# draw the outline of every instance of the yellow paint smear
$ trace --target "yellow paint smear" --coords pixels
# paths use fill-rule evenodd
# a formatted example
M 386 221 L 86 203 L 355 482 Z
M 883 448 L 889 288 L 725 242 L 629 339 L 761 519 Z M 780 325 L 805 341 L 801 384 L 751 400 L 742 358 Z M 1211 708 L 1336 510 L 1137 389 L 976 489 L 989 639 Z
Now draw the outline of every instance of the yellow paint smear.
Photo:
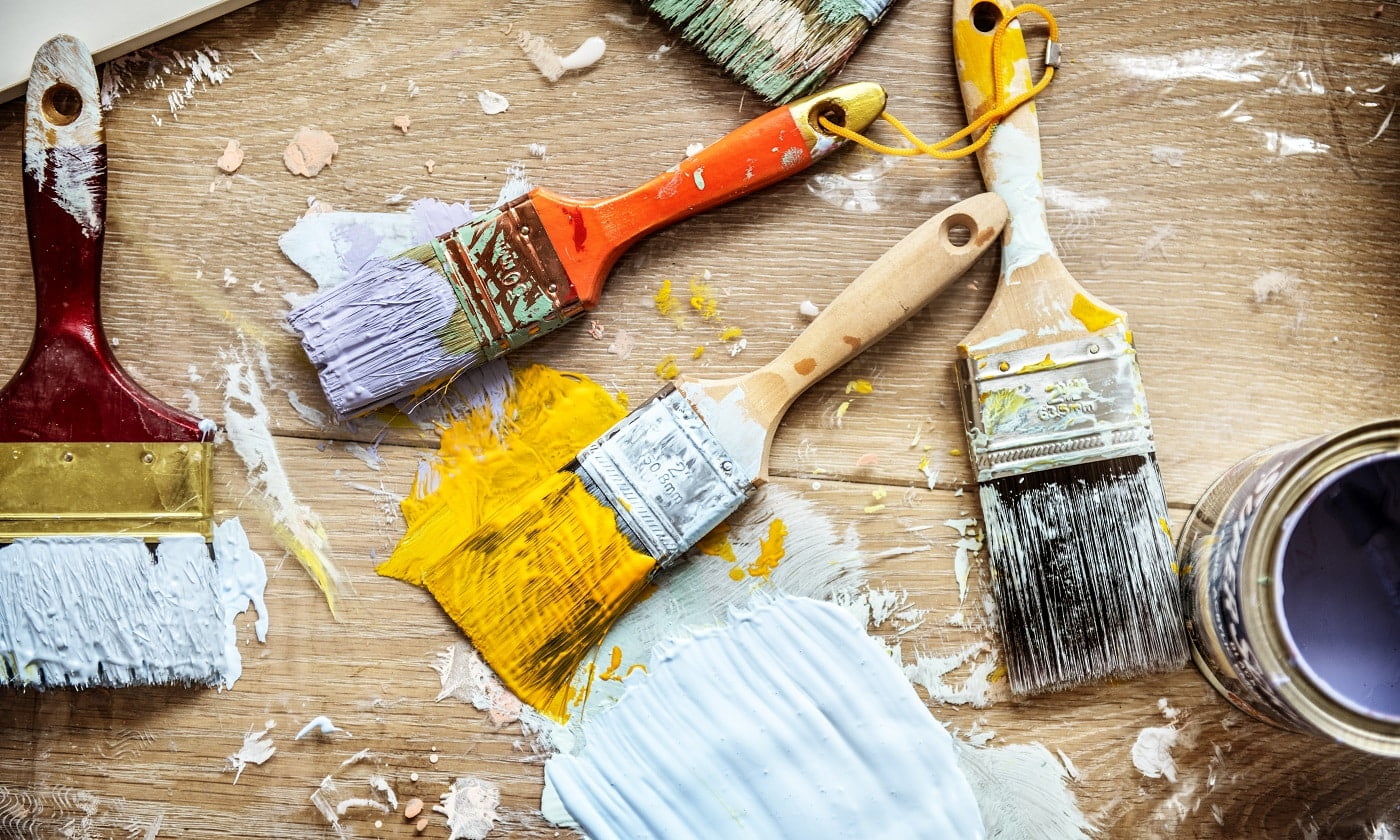
M 865 395 L 873 393 L 873 385 L 869 380 L 863 379 L 858 379 L 849 381 L 845 387 L 845 393 L 849 395 L 853 393 Z
M 743 336 L 742 328 L 736 327 L 729 327 L 722 331 L 719 336 L 720 340 L 727 342 L 735 340 Z
M 702 358 L 706 349 L 704 345 L 697 345 L 693 350 L 691 356 L 692 360 L 698 360 Z
M 1042 361 L 1022 366 L 1017 373 L 1027 373 L 1045 370 L 1054 369 L 1057 365 L 1048 352 L 1046 356 Z
M 376 568 L 379 574 L 421 586 L 426 571 L 438 563 L 491 516 L 566 463 L 626 414 L 626 406 L 589 378 L 536 365 L 515 371 L 499 416 L 488 405 L 453 419 L 444 431 L 436 459 L 424 465 L 401 507 L 407 530 L 389 559 Z
M 614 513 L 588 494 L 577 474 L 557 472 L 501 509 L 425 574 L 424 583 L 444 610 L 464 632 L 504 684 L 523 701 L 558 722 L 568 721 L 572 679 L 581 663 L 598 646 L 615 620 L 646 592 L 657 562 L 634 550 L 618 530 Z
M 722 522 L 696 543 L 696 550 L 703 554 L 723 559 L 731 563 L 737 562 L 737 558 L 732 544 L 729 538 L 730 526 Z
M 1122 319 L 1122 313 L 1102 305 L 1084 294 L 1076 294 L 1073 299 L 1071 307 L 1071 315 L 1080 321 L 1090 332 L 1096 332 Z
M 960 75 L 964 85 L 972 85 L 980 96 L 975 99 L 980 103 L 975 116 L 979 116 L 993 105 L 992 34 L 979 32 L 970 20 L 960 20 L 955 23 L 953 37 L 955 45 L 955 55 L 959 56 L 963 64 Z M 1021 28 L 1014 24 L 1009 26 L 1003 38 L 1002 50 L 1003 62 L 999 68 L 1003 89 L 1008 89 L 1013 78 L 1018 64 L 1028 68 L 1026 46 Z
M 784 541 L 788 531 L 782 519 L 776 518 L 770 522 L 768 537 L 760 539 L 760 551 L 758 557 L 747 569 L 749 576 L 768 578 L 781 561 L 785 555 Z
M 659 313 L 663 316 L 670 317 L 676 312 L 676 304 L 673 294 L 673 287 L 671 279 L 664 279 L 658 291 L 653 297 L 654 302 Z

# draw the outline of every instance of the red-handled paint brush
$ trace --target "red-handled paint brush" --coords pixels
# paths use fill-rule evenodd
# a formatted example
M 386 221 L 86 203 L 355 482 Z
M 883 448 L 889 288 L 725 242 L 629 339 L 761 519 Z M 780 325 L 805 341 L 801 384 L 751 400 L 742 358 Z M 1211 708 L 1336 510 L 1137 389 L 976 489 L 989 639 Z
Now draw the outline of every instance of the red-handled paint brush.
M 70 36 L 59 36 L 37 53 L 28 89 L 23 184 L 37 304 L 36 328 L 28 356 L 0 394 L 0 542 L 14 543 L 0 551 L 0 676 L 26 685 L 221 682 L 224 636 L 214 563 L 204 542 L 212 537 L 210 471 L 213 425 L 162 403 L 133 381 L 113 356 L 103 330 L 99 306 L 100 272 L 105 225 L 107 160 L 96 73 L 86 47 Z M 145 545 L 160 542 L 154 558 Z
M 330 406 L 341 417 L 357 415 L 414 394 L 558 328 L 597 304 L 610 269 L 630 246 L 648 234 L 793 175 L 845 143 L 817 125 L 823 115 L 856 131 L 864 130 L 883 110 L 886 92 L 874 83 L 853 83 L 818 94 L 760 116 L 635 190 L 605 199 L 576 202 L 540 187 L 396 258 L 370 260 L 350 281 L 325 291 L 291 313 L 288 319 L 316 367 Z

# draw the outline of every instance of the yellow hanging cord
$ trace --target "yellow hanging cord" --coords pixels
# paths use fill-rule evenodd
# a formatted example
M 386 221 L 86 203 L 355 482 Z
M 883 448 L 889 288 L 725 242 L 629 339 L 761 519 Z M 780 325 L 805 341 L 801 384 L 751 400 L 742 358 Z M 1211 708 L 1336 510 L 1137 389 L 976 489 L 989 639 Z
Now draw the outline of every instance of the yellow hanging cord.
M 973 154 L 987 144 L 993 135 L 997 124 L 1016 109 L 1036 96 L 1050 83 L 1059 64 L 1060 52 L 1058 23 L 1048 9 L 1036 4 L 1022 4 L 1009 11 L 999 22 L 993 35 L 992 48 L 993 106 L 975 121 L 951 136 L 931 145 L 924 142 L 886 110 L 879 115 L 911 143 L 913 147 L 894 147 L 883 144 L 836 124 L 824 116 L 818 120 L 822 128 L 838 136 L 882 154 L 900 156 L 928 155 L 941 160 L 954 160 Z M 1025 13 L 1037 14 L 1047 22 L 1048 34 L 1044 75 L 1027 91 L 1009 100 L 999 70 L 1003 57 L 1002 43 L 1004 34 L 1013 20 Z M 977 133 L 983 132 L 965 146 L 949 151 L 943 151 L 950 146 Z

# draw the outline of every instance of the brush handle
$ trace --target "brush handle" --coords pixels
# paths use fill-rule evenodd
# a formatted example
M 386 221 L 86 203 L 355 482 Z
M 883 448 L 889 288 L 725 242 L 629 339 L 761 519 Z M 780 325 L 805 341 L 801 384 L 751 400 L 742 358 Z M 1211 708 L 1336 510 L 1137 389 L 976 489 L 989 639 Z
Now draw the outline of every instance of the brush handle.
M 971 267 L 995 239 L 1008 218 L 1005 204 L 996 194 L 984 193 L 955 204 L 921 225 L 888 250 L 838 295 L 785 351 L 762 368 L 734 379 L 697 383 L 718 402 L 736 388 L 742 388 L 746 414 L 771 434 L 788 408 L 800 394 L 918 312 Z M 969 238 L 955 245 L 950 233 L 964 227 Z
M 977 154 L 985 185 L 1006 200 L 1010 217 L 1003 235 L 1001 281 L 984 317 L 960 346 L 1007 351 L 1039 343 L 1048 335 L 1082 335 L 1124 318 L 1122 313 L 1090 295 L 1071 275 L 1056 254 L 1046 221 L 1037 110 L 1034 100 L 1016 109 L 996 127 L 992 140 Z M 981 116 L 994 105 L 993 35 L 997 23 L 1015 6 L 1007 0 L 953 0 L 953 43 L 960 88 L 969 122 Z M 1008 99 L 1032 88 L 1031 68 L 1019 19 L 1010 23 L 1002 40 L 1001 64 L 996 68 Z
M 0 393 L 0 441 L 197 441 L 203 438 L 198 419 L 161 404 L 130 379 L 112 355 L 102 327 L 100 311 L 100 273 L 105 226 L 107 159 L 97 77 L 90 53 L 80 41 L 67 35 L 50 39 L 36 54 L 27 92 L 23 187 L 36 296 L 36 324 L 30 350 L 20 369 Z
M 855 131 L 863 131 L 878 117 L 885 104 L 885 91 L 874 83 L 853 83 L 826 91 L 763 114 L 637 188 L 615 197 L 579 202 L 540 188 L 532 192 L 533 202 L 582 303 L 590 308 L 597 303 L 606 276 L 617 259 L 632 243 L 657 230 L 743 196 L 804 170 L 846 142 L 819 129 L 816 117 L 831 113 Z

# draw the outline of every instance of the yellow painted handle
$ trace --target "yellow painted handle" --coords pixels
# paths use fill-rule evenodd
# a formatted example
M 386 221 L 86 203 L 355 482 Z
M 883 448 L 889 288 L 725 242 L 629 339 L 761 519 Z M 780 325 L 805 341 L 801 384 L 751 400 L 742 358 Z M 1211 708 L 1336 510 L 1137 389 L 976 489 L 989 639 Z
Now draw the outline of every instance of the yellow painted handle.
M 969 123 L 980 117 L 993 105 L 993 85 L 992 44 L 994 31 L 1001 18 L 1013 8 L 1013 4 L 1004 0 L 955 0 L 953 7 L 953 41 L 959 85 Z M 1029 91 L 1033 83 L 1023 32 L 1018 19 L 1009 25 L 1002 43 L 1001 81 L 1009 99 Z M 1029 101 L 1002 121 L 1002 125 L 1010 125 L 1029 136 L 1034 145 L 1035 161 L 1034 170 L 1039 171 L 1039 137 L 1035 103 Z M 997 156 L 991 153 L 996 143 L 995 139 L 977 155 L 989 190 L 997 179 Z

